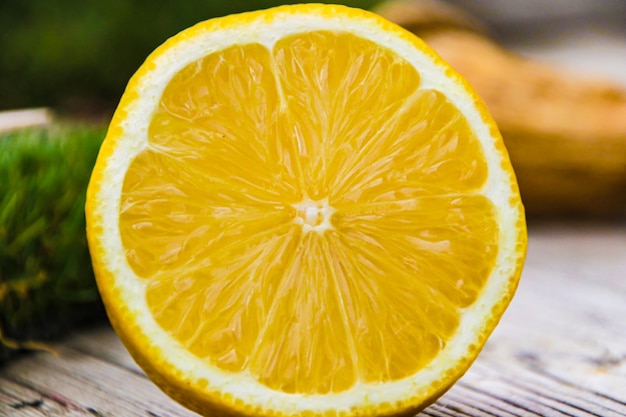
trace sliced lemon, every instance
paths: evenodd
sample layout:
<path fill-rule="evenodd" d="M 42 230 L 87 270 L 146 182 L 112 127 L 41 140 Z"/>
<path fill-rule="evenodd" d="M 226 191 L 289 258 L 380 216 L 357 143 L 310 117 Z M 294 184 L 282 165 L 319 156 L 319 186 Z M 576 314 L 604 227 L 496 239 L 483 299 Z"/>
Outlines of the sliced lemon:
<path fill-rule="evenodd" d="M 418 38 L 373 14 L 340 6 L 299 4 L 205 21 L 173 37 L 151 54 L 130 82 L 115 114 L 92 176 L 87 201 L 88 237 L 98 284 L 112 324 L 136 360 L 166 393 L 202 415 L 327 416 L 392 415 L 415 412 L 435 400 L 468 369 L 511 300 L 520 276 L 526 248 L 525 220 L 516 181 L 498 130 L 485 107 L 467 83 Z"/>

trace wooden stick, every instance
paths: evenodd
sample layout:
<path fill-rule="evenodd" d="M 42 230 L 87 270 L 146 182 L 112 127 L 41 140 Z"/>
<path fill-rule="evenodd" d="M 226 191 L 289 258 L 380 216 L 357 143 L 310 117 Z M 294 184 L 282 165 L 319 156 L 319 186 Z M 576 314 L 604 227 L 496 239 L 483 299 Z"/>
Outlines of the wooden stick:
<path fill-rule="evenodd" d="M 0 111 L 0 133 L 26 127 L 44 126 L 50 124 L 52 120 L 52 116 L 49 110 L 45 108 L 37 108 L 33 109 L 14 110 L 4 111 Z"/>

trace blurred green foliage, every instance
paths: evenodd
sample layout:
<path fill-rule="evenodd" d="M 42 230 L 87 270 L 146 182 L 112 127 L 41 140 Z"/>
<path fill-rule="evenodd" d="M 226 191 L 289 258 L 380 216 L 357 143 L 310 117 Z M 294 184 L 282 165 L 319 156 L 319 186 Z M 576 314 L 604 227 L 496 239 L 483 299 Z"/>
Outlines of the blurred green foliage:
<path fill-rule="evenodd" d="M 74 108 L 86 105 L 115 105 L 130 77 L 153 49 L 178 32 L 200 21 L 217 16 L 297 2 L 270 0 L 97 0 L 93 1 L 71 0 L 1 0 L 0 5 L 0 110 L 33 106 L 48 106 L 58 108 Z M 363 8 L 371 8 L 378 0 L 345 0 L 332 2 Z"/>
<path fill-rule="evenodd" d="M 25 129 L 0 135 L 0 363 L 14 353 L 10 343 L 5 346 L 3 337 L 17 342 L 44 341 L 64 335 L 75 326 L 104 317 L 104 311 L 99 297 L 91 264 L 85 232 L 86 225 L 84 208 L 88 181 L 101 143 L 105 135 L 105 128 L 101 126 L 73 126 L 56 125 L 49 128 Z"/>

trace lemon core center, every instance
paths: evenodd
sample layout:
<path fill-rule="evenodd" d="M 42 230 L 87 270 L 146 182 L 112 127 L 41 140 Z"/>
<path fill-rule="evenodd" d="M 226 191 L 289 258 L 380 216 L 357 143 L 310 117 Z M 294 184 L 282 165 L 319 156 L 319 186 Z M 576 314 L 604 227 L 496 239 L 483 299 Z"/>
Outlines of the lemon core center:
<path fill-rule="evenodd" d="M 300 224 L 305 232 L 315 231 L 319 233 L 329 229 L 334 229 L 331 220 L 332 215 L 335 211 L 335 209 L 329 205 L 327 199 L 316 201 L 306 199 L 301 202 L 292 205 L 296 211 L 296 215 L 294 219 L 295 223 Z"/>

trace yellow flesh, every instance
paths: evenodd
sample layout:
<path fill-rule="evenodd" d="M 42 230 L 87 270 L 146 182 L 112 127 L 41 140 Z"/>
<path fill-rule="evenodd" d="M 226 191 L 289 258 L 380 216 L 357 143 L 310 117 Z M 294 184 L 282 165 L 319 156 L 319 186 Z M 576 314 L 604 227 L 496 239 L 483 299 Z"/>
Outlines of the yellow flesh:
<path fill-rule="evenodd" d="M 272 50 L 257 44 L 234 46 L 187 66 L 168 84 L 148 131 L 150 146 L 133 161 L 124 181 L 120 219 L 121 235 L 129 263 L 139 277 L 148 280 L 147 301 L 158 323 L 191 351 L 224 371 L 247 372 L 270 388 L 295 393 L 343 392 L 358 382 L 374 383 L 396 380 L 414 374 L 436 356 L 457 329 L 462 309 L 473 303 L 490 274 L 497 252 L 497 226 L 493 204 L 477 192 L 487 179 L 487 167 L 478 142 L 459 111 L 438 92 L 420 88 L 420 76 L 412 66 L 388 50 L 349 34 L 314 32 L 282 39 Z"/>

